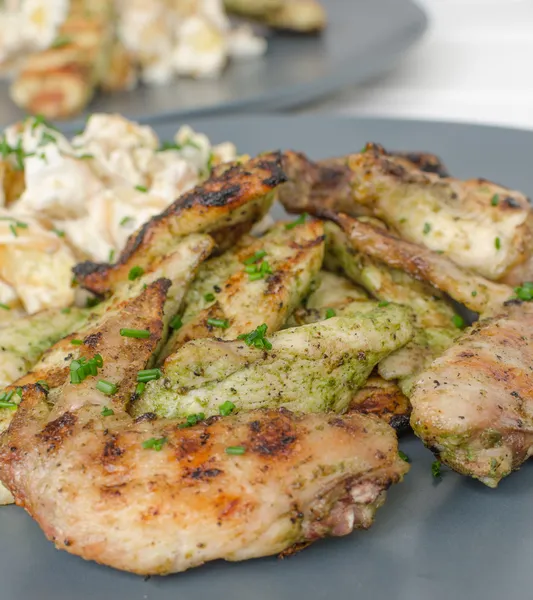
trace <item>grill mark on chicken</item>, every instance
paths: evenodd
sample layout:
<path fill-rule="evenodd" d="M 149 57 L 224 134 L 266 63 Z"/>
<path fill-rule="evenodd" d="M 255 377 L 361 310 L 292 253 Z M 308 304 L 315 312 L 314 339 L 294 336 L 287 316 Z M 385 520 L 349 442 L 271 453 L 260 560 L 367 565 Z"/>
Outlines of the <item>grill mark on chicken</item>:
<path fill-rule="evenodd" d="M 58 450 L 62 445 L 66 438 L 70 437 L 73 433 L 77 419 L 75 415 L 69 412 L 65 412 L 61 416 L 47 424 L 40 433 L 35 436 L 47 446 L 47 452 L 53 452 Z"/>

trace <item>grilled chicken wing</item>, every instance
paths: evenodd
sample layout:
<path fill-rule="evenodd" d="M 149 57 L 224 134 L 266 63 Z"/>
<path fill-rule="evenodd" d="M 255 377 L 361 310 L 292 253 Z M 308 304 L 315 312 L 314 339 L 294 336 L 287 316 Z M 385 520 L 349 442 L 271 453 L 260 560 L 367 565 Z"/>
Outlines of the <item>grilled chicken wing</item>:
<path fill-rule="evenodd" d="M 239 560 L 272 554 L 329 535 L 344 535 L 356 527 L 368 527 L 389 485 L 400 480 L 409 467 L 399 458 L 394 430 L 373 417 L 353 414 L 340 417 L 321 414 L 297 416 L 285 410 L 248 412 L 223 418 L 215 417 L 192 426 L 147 415 L 135 420 L 125 410 L 136 383 L 136 372 L 148 366 L 161 338 L 168 280 L 158 279 L 99 325 L 83 348 L 84 356 L 102 355 L 102 365 L 97 377 L 88 376 L 80 385 L 65 383 L 52 405 L 43 387 L 33 384 L 23 387 L 23 400 L 10 427 L 0 440 L 0 476 L 20 504 L 33 516 L 57 547 L 100 563 L 141 574 L 164 574 L 183 570 L 216 559 Z M 150 331 L 149 339 L 127 338 L 118 333 L 124 327 Z M 98 377 L 117 384 L 118 392 L 108 397 L 96 387 Z"/>
<path fill-rule="evenodd" d="M 378 302 L 369 300 L 364 290 L 355 286 L 345 278 L 322 270 L 318 288 L 309 296 L 304 306 L 297 309 L 288 321 L 290 326 L 307 324 L 324 320 L 333 315 L 347 317 L 357 317 L 358 314 L 370 312 L 378 307 Z M 405 429 L 408 424 L 411 411 L 409 400 L 393 381 L 386 381 L 381 377 L 375 374 L 365 382 L 364 386 L 357 390 L 350 403 L 348 410 L 369 414 L 373 414 L 384 420 L 397 430 Z M 401 352 L 413 343 L 409 342 L 406 346 L 392 353 L 379 364 L 392 360 L 397 355 L 405 356 Z M 405 377 L 413 375 L 410 370 L 407 376 L 401 373 Z M 416 372 L 421 371 L 423 367 L 419 367 Z"/>
<path fill-rule="evenodd" d="M 203 337 L 216 337 L 222 339 L 235 339 L 240 335 L 255 329 L 263 323 L 267 325 L 269 332 L 277 331 L 307 293 L 322 264 L 324 252 L 323 224 L 318 220 L 287 229 L 284 223 L 279 224 L 258 240 L 248 238 L 223 255 L 205 262 L 185 298 L 185 309 L 182 319 L 183 324 L 171 337 L 164 348 L 160 361 L 174 352 L 185 342 Z M 213 319 L 224 322 L 224 328 L 213 326 Z M 265 274 L 261 273 L 262 266 L 266 267 Z"/>
<path fill-rule="evenodd" d="M 267 212 L 273 200 L 272 191 L 287 179 L 281 168 L 281 155 L 272 153 L 249 161 L 243 165 L 238 164 L 220 169 L 207 181 L 181 197 L 163 212 L 150 220 L 130 237 L 116 264 L 99 264 L 88 262 L 77 265 L 73 271 L 82 286 L 97 294 L 104 294 L 113 290 L 117 282 L 127 279 L 129 271 L 136 266 L 146 270 L 153 268 L 163 255 L 167 255 L 184 236 L 193 233 L 210 233 L 217 243 L 219 250 L 227 249 Z"/>
<path fill-rule="evenodd" d="M 184 416 L 202 413 L 209 416 L 218 414 L 220 405 L 229 400 L 235 404 L 236 410 L 283 407 L 302 412 L 344 411 L 355 391 L 363 385 L 375 365 L 383 358 L 409 341 L 413 333 L 408 311 L 402 307 L 393 305 L 351 318 L 333 318 L 320 323 L 285 330 L 268 337 L 272 349 L 249 347 L 242 341 L 225 342 L 211 339 L 196 340 L 188 343 L 165 361 L 162 378 L 148 384 L 142 397 L 134 403 L 133 414 L 155 413 L 159 416 L 170 417 Z"/>
<path fill-rule="evenodd" d="M 501 305 L 513 295 L 513 290 L 509 286 L 492 282 L 472 272 L 458 266 L 448 257 L 438 254 L 424 247 L 400 239 L 388 232 L 369 223 L 341 214 L 329 214 L 329 217 L 339 225 L 347 235 L 354 250 L 365 254 L 381 262 L 394 269 L 402 270 L 413 278 L 430 284 L 473 311 L 480 313 L 487 313 L 494 309 L 498 310 Z"/>
<path fill-rule="evenodd" d="M 313 164 L 301 155 L 290 153 L 285 154 L 284 165 L 291 182 L 280 190 L 279 197 L 289 211 L 318 214 L 328 208 L 354 216 L 374 216 L 386 222 L 404 239 L 444 253 L 457 264 L 492 280 L 515 284 L 533 278 L 533 212 L 527 198 L 519 192 L 513 191 L 482 179 L 463 181 L 423 172 L 406 162 L 404 158 L 389 154 L 379 145 L 369 143 L 361 153 Z"/>
<path fill-rule="evenodd" d="M 511 300 L 496 316 L 478 322 L 420 376 L 411 399 L 413 409 L 411 424 L 415 432 L 436 454 L 441 461 L 463 474 L 477 478 L 490 487 L 495 487 L 501 479 L 519 467 L 533 452 L 533 373 L 533 305 Z"/>

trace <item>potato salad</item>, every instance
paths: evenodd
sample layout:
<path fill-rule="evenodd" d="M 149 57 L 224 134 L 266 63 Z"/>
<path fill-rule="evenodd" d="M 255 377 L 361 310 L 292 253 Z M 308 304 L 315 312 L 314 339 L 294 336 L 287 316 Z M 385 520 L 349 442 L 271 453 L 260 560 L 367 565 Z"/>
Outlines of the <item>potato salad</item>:
<path fill-rule="evenodd" d="M 0 309 L 0 323 L 16 314 L 33 313 L 49 307 L 68 307 L 73 303 L 75 291 L 72 285 L 72 267 L 81 260 L 113 261 L 124 246 L 129 235 L 153 216 L 163 210 L 179 196 L 207 177 L 213 165 L 236 159 L 236 149 L 230 142 L 213 147 L 207 137 L 184 125 L 169 142 L 162 142 L 151 128 L 130 121 L 118 115 L 94 114 L 89 118 L 84 130 L 70 140 L 38 117 L 31 117 L 8 128 L 0 139 Z"/>

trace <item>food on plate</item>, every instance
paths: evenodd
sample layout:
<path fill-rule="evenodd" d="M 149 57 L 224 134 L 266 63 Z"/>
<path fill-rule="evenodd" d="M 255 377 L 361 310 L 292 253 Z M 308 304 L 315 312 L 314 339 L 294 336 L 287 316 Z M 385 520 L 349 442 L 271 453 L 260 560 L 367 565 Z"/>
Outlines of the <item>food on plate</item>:
<path fill-rule="evenodd" d="M 276 29 L 288 30 L 303 33 L 319 32 L 325 28 L 327 23 L 326 11 L 318 0 L 224 0 L 224 4 L 227 11 L 237 15 L 254 19 Z"/>
<path fill-rule="evenodd" d="M 533 386 L 531 366 L 533 362 L 533 313 L 531 304 L 512 299 L 492 317 L 479 321 L 421 375 L 411 397 L 413 408 L 411 423 L 415 432 L 435 453 L 438 459 L 460 473 L 474 477 L 491 487 L 496 487 L 500 480 L 522 465 L 533 453 L 531 390 Z"/>
<path fill-rule="evenodd" d="M 10 92 L 11 100 L 26 111 L 53 119 L 69 118 L 81 112 L 99 89 L 108 92 L 134 89 L 140 82 L 153 86 L 167 83 L 176 77 L 209 78 L 220 76 L 230 60 L 248 59 L 263 55 L 267 49 L 267 40 L 257 35 L 249 24 L 233 25 L 225 10 L 258 18 L 269 27 L 311 33 L 322 30 L 326 25 L 326 12 L 317 0 L 298 0 L 254 3 L 228 0 L 225 7 L 223 0 L 54 0 L 21 0 L 7 3 L 0 9 L 0 69 L 13 77 Z"/>
<path fill-rule="evenodd" d="M 229 251 L 204 263 L 185 297 L 181 325 L 170 337 L 159 360 L 164 359 L 187 341 L 199 338 L 214 337 L 221 339 L 234 339 L 265 324 L 270 332 L 278 331 L 309 291 L 323 262 L 324 250 L 323 225 L 318 220 L 287 229 L 285 222 L 275 225 L 264 235 L 256 239 L 245 236 Z M 225 323 L 225 328 L 215 327 L 211 324 L 215 319 Z"/>
<path fill-rule="evenodd" d="M 111 3 L 107 0 L 71 0 L 70 9 L 65 20 L 59 28 L 56 37 L 50 46 L 25 58 L 10 88 L 10 95 L 15 104 L 30 113 L 43 115 L 51 119 L 65 118 L 78 113 L 90 102 L 110 63 L 110 58 L 114 35 L 113 14 Z"/>
<path fill-rule="evenodd" d="M 442 462 L 493 487 L 533 452 L 530 437 L 529 376 L 533 282 L 514 288 L 504 282 L 515 267 L 509 258 L 505 277 L 486 278 L 486 269 L 462 264 L 452 252 L 437 252 L 397 226 L 391 214 L 413 192 L 423 201 L 450 188 L 465 190 L 470 184 L 451 179 L 439 158 L 425 153 L 386 154 L 375 145 L 347 160 L 316 163 L 296 152 L 268 152 L 255 158 L 237 157 L 234 149 L 212 151 L 206 138 L 184 128 L 171 147 L 162 147 L 152 131 L 116 117 L 97 116 L 71 143 L 37 118 L 6 131 L 0 253 L 35 252 L 18 267 L 2 265 L 0 290 L 12 304 L 2 304 L 0 331 L 3 391 L 0 400 L 0 504 L 15 501 L 28 510 L 57 547 L 110 566 L 143 574 L 163 574 L 181 571 L 214 559 L 239 560 L 278 553 L 291 553 L 321 537 L 342 535 L 370 526 L 387 488 L 408 472 L 407 458 L 398 452 L 396 433 L 408 424 Z M 100 252 L 93 197 L 133 193 L 142 217 L 116 243 L 116 256 Z M 27 274 L 42 253 L 50 276 L 13 287 L 14 274 Z M 276 222 L 267 214 L 277 196 L 289 208 L 314 214 Z M 364 194 L 352 186 L 354 165 L 368 160 Z M 14 198 L 7 172 L 18 166 L 24 171 L 23 192 Z M 454 302 L 479 313 L 481 320 L 469 328 Z M 452 236 L 470 230 L 465 217 L 449 221 Z M 62 280 L 75 263 L 77 290 Z M 531 209 L 520 204 L 516 213 L 527 225 Z M 157 177 L 168 167 L 173 176 Z M 81 289 L 90 294 L 87 307 Z"/>
<path fill-rule="evenodd" d="M 314 213 L 314 206 L 322 211 L 328 208 L 354 216 L 373 216 L 384 221 L 403 239 L 442 253 L 460 265 L 494 281 L 500 281 L 513 285 L 532 278 L 532 235 L 533 219 L 527 197 L 522 193 L 508 189 L 483 179 L 464 181 L 421 172 L 414 164 L 409 167 L 404 158 L 388 153 L 378 144 L 367 144 L 362 152 L 337 159 L 331 159 L 315 164 L 294 153 L 288 155 L 284 165 L 292 183 L 281 192 L 280 199 L 289 211 Z"/>
<path fill-rule="evenodd" d="M 151 128 L 134 123 L 118 115 L 95 114 L 90 117 L 83 131 L 70 141 L 39 118 L 32 117 L 5 130 L 1 141 L 3 202 L 0 196 L 0 295 L 0 302 L 15 311 L 34 313 L 47 308 L 60 308 L 70 306 L 74 299 L 71 268 L 82 260 L 103 261 L 118 257 L 129 236 L 145 222 L 171 205 L 177 197 L 208 177 L 211 168 L 222 162 L 237 158 L 233 144 L 212 146 L 206 136 L 183 127 L 170 142 L 161 142 Z M 9 311 L 0 311 L 1 321 L 9 317 Z"/>
<path fill-rule="evenodd" d="M 229 400 L 238 411 L 281 406 L 297 412 L 344 412 L 356 391 L 363 385 L 378 362 L 411 340 L 413 333 L 407 308 L 392 305 L 351 317 L 336 317 L 317 323 L 289 329 L 266 336 L 268 332 L 266 326 L 260 326 L 254 331 L 230 343 L 205 338 L 190 342 L 168 357 L 161 368 L 161 378 L 148 383 L 142 397 L 133 403 L 132 409 L 134 416 L 149 413 L 168 418 L 185 417 L 201 413 L 209 417 L 217 414 L 220 405 Z M 261 340 L 261 344 L 249 344 L 250 339 L 257 341 Z"/>

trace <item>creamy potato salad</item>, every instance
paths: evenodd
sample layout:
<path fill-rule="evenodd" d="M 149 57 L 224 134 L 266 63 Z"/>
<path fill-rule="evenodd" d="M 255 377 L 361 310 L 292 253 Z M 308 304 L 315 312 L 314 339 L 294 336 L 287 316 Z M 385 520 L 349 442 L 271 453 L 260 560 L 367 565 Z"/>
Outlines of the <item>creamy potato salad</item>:
<path fill-rule="evenodd" d="M 209 175 L 212 165 L 236 159 L 236 150 L 231 142 L 212 147 L 207 137 L 184 125 L 170 142 L 162 143 L 152 129 L 130 121 L 118 115 L 94 114 L 89 119 L 83 132 L 69 140 L 38 117 L 32 117 L 7 129 L 0 139 L 1 178 L 0 197 L 0 320 L 4 320 L 16 313 L 34 313 L 47 307 L 67 307 L 74 302 L 71 267 L 80 260 L 113 261 L 124 246 L 129 235 L 154 215 L 162 211 L 177 198 Z"/>

